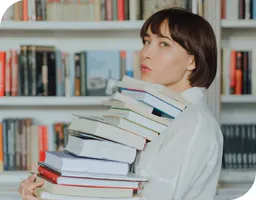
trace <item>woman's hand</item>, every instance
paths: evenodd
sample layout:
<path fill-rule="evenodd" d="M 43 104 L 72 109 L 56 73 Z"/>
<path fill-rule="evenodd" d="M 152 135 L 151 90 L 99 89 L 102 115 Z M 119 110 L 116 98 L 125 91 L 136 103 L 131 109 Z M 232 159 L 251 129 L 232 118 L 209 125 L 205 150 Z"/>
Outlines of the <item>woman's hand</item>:
<path fill-rule="evenodd" d="M 23 200 L 37 200 L 39 199 L 34 196 L 34 189 L 38 187 L 41 187 L 42 186 L 44 182 L 43 181 L 35 182 L 34 182 L 37 176 L 37 174 L 35 174 L 33 175 L 27 179 L 21 182 L 19 190 L 19 194 L 20 193 Z"/>

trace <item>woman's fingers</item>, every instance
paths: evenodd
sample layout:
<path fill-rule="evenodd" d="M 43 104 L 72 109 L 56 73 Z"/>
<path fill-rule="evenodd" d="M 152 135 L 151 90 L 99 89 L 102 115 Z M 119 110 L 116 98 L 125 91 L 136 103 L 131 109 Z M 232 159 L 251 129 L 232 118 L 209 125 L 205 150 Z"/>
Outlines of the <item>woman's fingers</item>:
<path fill-rule="evenodd" d="M 36 172 L 35 174 L 34 174 L 27 179 L 29 183 L 30 183 L 34 182 L 37 176 Z"/>
<path fill-rule="evenodd" d="M 24 194 L 20 197 L 22 197 L 22 200 L 40 200 L 38 198 L 30 194 Z"/>
<path fill-rule="evenodd" d="M 35 188 L 40 187 L 45 183 L 42 181 L 37 181 L 39 182 L 30 183 L 28 186 L 28 192 L 32 193 L 33 194 Z"/>

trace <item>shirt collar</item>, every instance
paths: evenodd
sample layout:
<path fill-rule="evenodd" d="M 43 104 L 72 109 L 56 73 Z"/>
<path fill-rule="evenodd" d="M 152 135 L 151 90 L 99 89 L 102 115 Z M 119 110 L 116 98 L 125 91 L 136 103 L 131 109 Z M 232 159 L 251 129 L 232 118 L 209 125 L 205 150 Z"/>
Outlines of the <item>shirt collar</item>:
<path fill-rule="evenodd" d="M 182 92 L 181 95 L 185 98 L 192 103 L 195 103 L 205 98 L 205 93 L 206 89 L 202 87 L 193 87 L 191 88 L 190 88 Z"/>

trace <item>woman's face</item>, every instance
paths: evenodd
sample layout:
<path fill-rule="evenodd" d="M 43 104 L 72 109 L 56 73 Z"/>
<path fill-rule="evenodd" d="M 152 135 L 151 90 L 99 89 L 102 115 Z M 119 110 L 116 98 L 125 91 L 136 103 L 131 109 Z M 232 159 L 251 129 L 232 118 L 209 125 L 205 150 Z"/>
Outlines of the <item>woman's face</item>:
<path fill-rule="evenodd" d="M 163 85 L 164 85 L 178 91 L 186 88 L 189 84 L 188 80 L 188 76 L 195 67 L 194 64 L 194 57 L 188 54 L 179 44 L 172 40 L 169 29 L 168 24 L 164 21 L 160 27 L 160 31 L 164 37 L 152 34 L 149 26 L 146 36 L 143 39 L 144 46 L 140 52 L 141 74 L 141 80 Z"/>

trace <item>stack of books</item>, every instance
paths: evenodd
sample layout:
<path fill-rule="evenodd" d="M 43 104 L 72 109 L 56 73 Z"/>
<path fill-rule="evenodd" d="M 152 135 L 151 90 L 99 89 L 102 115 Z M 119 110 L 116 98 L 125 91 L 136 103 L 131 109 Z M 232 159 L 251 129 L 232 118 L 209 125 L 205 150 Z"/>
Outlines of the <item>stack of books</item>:
<path fill-rule="evenodd" d="M 44 180 L 44 185 L 40 188 L 35 189 L 36 196 L 40 199 L 54 199 L 89 200 L 128 199 L 135 200 L 140 198 L 139 194 L 142 187 L 149 179 L 149 177 L 141 177 L 135 174 L 131 169 L 134 162 L 139 151 L 143 151 L 146 144 L 153 141 L 166 130 L 168 126 L 190 103 L 180 95 L 162 86 L 142 81 L 126 76 L 125 76 L 117 85 L 118 90 L 108 101 L 104 101 L 103 104 L 108 107 L 108 112 L 99 116 L 85 116 L 75 115 L 68 128 L 69 136 L 67 144 L 64 151 L 55 152 L 49 151 L 45 152 L 45 158 L 43 162 L 39 162 L 38 173 L 38 180 Z"/>

